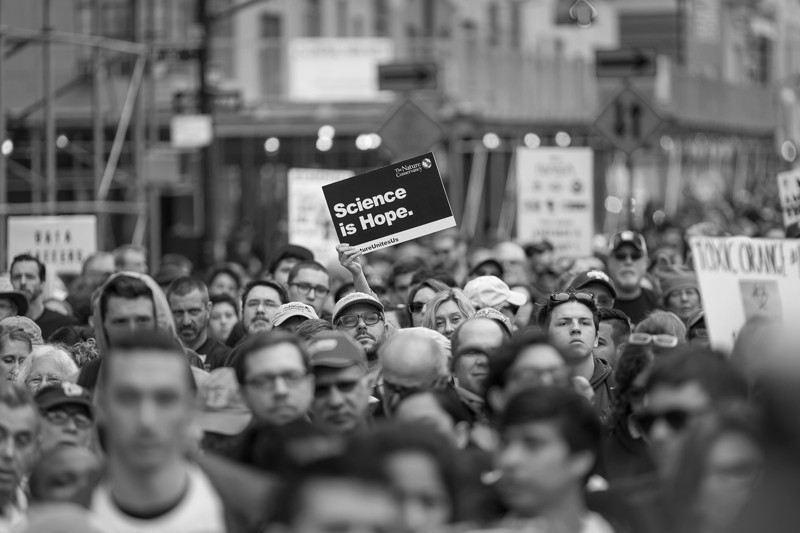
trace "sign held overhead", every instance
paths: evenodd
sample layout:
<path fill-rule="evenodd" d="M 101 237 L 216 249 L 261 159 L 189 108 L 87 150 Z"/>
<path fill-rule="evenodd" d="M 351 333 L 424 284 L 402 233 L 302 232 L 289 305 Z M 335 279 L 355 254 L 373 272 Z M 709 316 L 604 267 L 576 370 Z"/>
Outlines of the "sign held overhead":
<path fill-rule="evenodd" d="M 365 253 L 418 238 L 456 225 L 446 192 L 432 153 L 426 153 L 379 169 L 333 183 L 322 187 L 338 239 L 342 243 L 347 243 Z"/>
<path fill-rule="evenodd" d="M 657 70 L 657 54 L 654 48 L 632 48 L 630 49 L 606 50 L 597 50 L 596 55 L 596 77 L 601 78 L 655 77 Z"/>

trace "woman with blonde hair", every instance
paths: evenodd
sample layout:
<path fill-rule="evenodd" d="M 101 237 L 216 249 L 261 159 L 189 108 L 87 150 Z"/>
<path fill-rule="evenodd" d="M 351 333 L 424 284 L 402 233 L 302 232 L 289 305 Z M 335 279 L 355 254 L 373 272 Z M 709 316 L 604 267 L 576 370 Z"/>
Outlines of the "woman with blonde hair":
<path fill-rule="evenodd" d="M 425 305 L 423 312 L 422 327 L 438 331 L 450 340 L 453 333 L 461 323 L 475 314 L 476 310 L 462 290 L 457 288 L 440 291 Z"/>

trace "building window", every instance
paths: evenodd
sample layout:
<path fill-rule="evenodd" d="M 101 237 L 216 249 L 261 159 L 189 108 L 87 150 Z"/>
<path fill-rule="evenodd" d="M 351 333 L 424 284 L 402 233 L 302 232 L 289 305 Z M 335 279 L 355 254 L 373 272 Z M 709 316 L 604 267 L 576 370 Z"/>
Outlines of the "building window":
<path fill-rule="evenodd" d="M 389 19 L 390 13 L 389 11 L 388 0 L 373 0 L 374 12 L 374 32 L 376 36 L 382 37 L 389 36 Z"/>
<path fill-rule="evenodd" d="M 510 44 L 513 49 L 520 49 L 522 46 L 522 5 L 518 2 L 512 2 L 510 5 L 510 29 L 509 34 Z"/>
<path fill-rule="evenodd" d="M 434 37 L 436 16 L 435 9 L 436 8 L 434 0 L 424 0 L 422 7 L 423 10 L 422 15 L 422 31 L 424 37 Z"/>
<path fill-rule="evenodd" d="M 348 35 L 348 4 L 347 0 L 337 0 L 336 5 L 337 36 L 344 37 Z"/>
<path fill-rule="evenodd" d="M 322 28 L 321 5 L 320 0 L 306 0 L 306 16 L 307 36 L 312 37 L 318 37 L 322 35 Z"/>
<path fill-rule="evenodd" d="M 488 33 L 488 40 L 489 46 L 497 46 L 499 43 L 500 30 L 499 25 L 499 12 L 498 5 L 494 3 L 490 3 L 488 10 L 488 26 L 489 24 Z"/>

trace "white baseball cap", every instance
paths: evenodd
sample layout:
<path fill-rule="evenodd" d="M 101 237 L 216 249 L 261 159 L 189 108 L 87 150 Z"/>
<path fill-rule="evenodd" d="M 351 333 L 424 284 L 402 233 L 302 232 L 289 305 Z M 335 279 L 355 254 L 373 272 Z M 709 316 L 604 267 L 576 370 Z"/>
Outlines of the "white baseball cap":
<path fill-rule="evenodd" d="M 278 326 L 280 325 L 290 318 L 297 316 L 304 317 L 308 319 L 318 319 L 319 317 L 313 308 L 306 304 L 299 302 L 289 302 L 280 306 L 279 306 L 273 319 L 273 326 Z"/>
<path fill-rule="evenodd" d="M 495 276 L 480 276 L 468 282 L 464 288 L 465 294 L 476 308 L 495 307 L 506 302 L 512 305 L 519 307 L 527 303 L 527 297 L 525 294 L 513 291 L 502 280 Z"/>

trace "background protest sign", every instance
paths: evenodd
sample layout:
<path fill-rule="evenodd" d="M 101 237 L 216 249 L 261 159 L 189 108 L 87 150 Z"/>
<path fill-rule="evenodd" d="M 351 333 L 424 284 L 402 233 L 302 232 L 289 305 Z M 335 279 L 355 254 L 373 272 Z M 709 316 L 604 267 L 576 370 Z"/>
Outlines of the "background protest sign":
<path fill-rule="evenodd" d="M 8 254 L 9 260 L 20 254 L 30 254 L 42 261 L 50 272 L 61 274 L 80 274 L 84 260 L 97 251 L 96 236 L 96 216 L 12 216 L 8 218 Z"/>
<path fill-rule="evenodd" d="M 788 236 L 792 227 L 795 234 L 800 234 L 800 202 L 800 169 L 796 169 L 790 171 L 779 173 L 777 176 L 778 187 L 783 216 L 784 226 Z"/>
<path fill-rule="evenodd" d="M 591 148 L 518 148 L 516 153 L 517 199 L 517 239 L 524 243 L 548 240 L 553 244 L 559 257 L 583 257 L 592 255 L 591 242 L 594 233 L 593 216 L 593 152 Z"/>
<path fill-rule="evenodd" d="M 337 253 L 335 247 L 339 242 L 336 235 L 336 230 L 329 214 L 322 187 L 352 176 L 353 172 L 346 170 L 293 168 L 288 171 L 287 179 L 288 213 L 288 237 L 290 243 L 300 244 L 313 252 L 316 260 L 325 265 L 337 260 Z"/>
<path fill-rule="evenodd" d="M 428 153 L 325 186 L 323 190 L 339 241 L 354 246 L 366 253 L 452 227 L 456 224 L 433 154 Z"/>
<path fill-rule="evenodd" d="M 739 330 L 750 317 L 761 315 L 795 327 L 800 317 L 800 298 L 795 297 L 800 293 L 800 240 L 753 239 L 742 237 L 715 238 L 711 237 L 693 237 L 691 241 L 692 255 L 700 286 L 706 323 L 712 347 L 730 353 Z"/>

